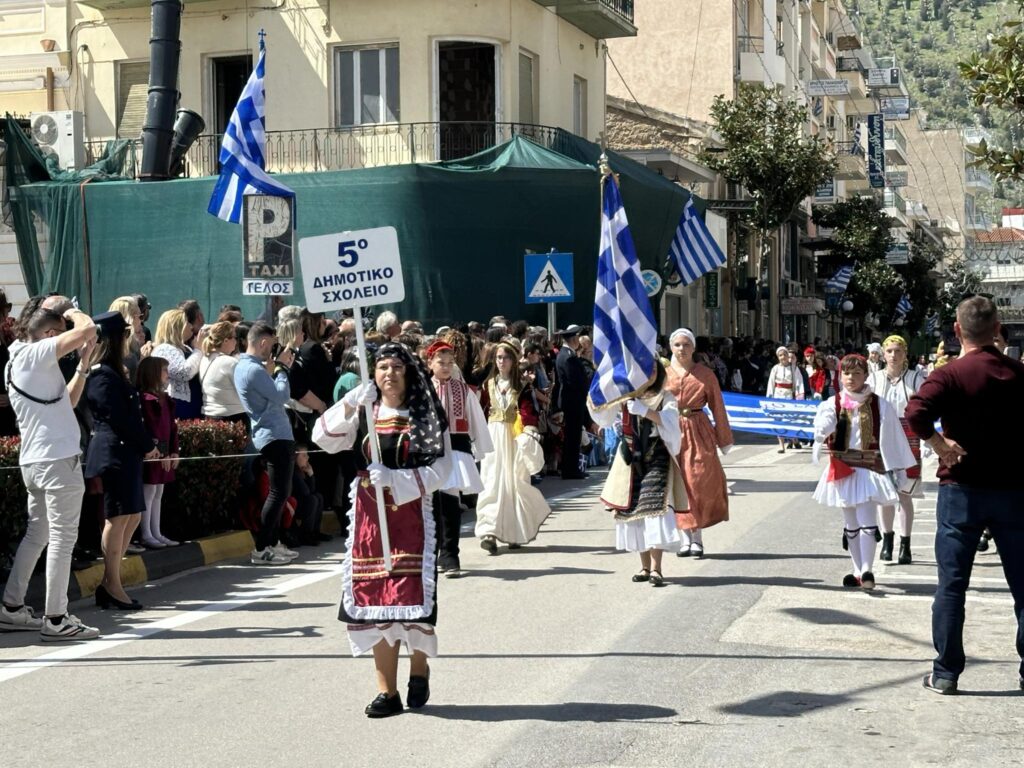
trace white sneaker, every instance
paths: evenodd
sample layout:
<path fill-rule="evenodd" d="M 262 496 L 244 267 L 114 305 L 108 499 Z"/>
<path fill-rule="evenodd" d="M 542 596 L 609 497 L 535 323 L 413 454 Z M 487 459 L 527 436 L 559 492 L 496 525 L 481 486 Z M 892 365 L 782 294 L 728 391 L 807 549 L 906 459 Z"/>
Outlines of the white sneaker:
<path fill-rule="evenodd" d="M 100 637 L 100 631 L 96 628 L 87 626 L 76 617 L 67 613 L 56 626 L 48 619 L 44 620 L 40 635 L 42 642 L 55 642 L 94 639 Z"/>
<path fill-rule="evenodd" d="M 296 559 L 299 555 L 299 553 L 286 547 L 280 540 L 273 548 L 276 553 L 291 560 Z"/>
<path fill-rule="evenodd" d="M 5 606 L 0 605 L 0 631 L 40 631 L 43 626 L 43 619 L 34 615 L 33 609 L 26 605 L 16 610 L 12 611 Z"/>
<path fill-rule="evenodd" d="M 270 546 L 261 551 L 253 550 L 250 557 L 251 563 L 257 565 L 279 566 L 289 564 L 293 559 L 283 556 Z"/>

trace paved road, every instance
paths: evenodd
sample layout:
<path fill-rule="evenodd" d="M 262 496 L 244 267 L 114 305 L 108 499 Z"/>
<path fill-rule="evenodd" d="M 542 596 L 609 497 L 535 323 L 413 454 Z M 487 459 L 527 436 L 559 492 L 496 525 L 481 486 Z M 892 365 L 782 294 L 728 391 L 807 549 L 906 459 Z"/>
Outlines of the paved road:
<path fill-rule="evenodd" d="M 838 587 L 846 568 L 837 513 L 819 508 L 808 498 L 818 473 L 806 451 L 779 456 L 767 442 L 750 441 L 727 458 L 733 520 L 706 533 L 707 560 L 666 562 L 667 588 L 631 584 L 636 557 L 614 552 L 610 518 L 596 503 L 597 488 L 545 482 L 556 509 L 535 545 L 489 558 L 467 538 L 464 564 L 473 576 L 441 583 L 441 658 L 433 663 L 433 699 L 422 712 L 371 723 L 361 709 L 374 693 L 371 660 L 349 658 L 342 625 L 334 620 L 339 588 L 337 547 L 272 572 L 237 563 L 199 570 L 133 592 L 150 608 L 138 615 L 121 617 L 76 605 L 78 615 L 108 632 L 104 641 L 63 647 L 35 645 L 33 636 L 0 634 L 0 725 L 3 768 L 59 763 L 82 766 L 548 766 L 731 766 L 1016 765 L 1024 754 L 1024 708 L 1016 690 L 1012 606 L 995 554 L 981 555 L 968 607 L 970 667 L 960 683 L 970 695 L 943 699 L 920 688 L 932 654 L 929 631 L 930 597 L 935 577 L 929 538 L 934 531 L 934 486 L 929 487 L 917 527 L 915 565 L 878 567 L 879 589 L 872 596 Z"/>

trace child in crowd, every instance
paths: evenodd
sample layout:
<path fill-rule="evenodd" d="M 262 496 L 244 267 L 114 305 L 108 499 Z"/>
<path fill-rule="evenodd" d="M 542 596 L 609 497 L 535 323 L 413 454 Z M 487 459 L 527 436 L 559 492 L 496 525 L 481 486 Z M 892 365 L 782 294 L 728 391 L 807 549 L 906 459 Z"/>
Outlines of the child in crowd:
<path fill-rule="evenodd" d="M 320 533 L 325 502 L 322 495 L 318 492 L 313 468 L 310 463 L 307 446 L 301 444 L 296 446 L 292 493 L 287 505 L 293 509 L 293 519 L 290 528 L 291 537 L 295 544 L 318 546 L 322 540 L 331 540 L 331 536 Z"/>
<path fill-rule="evenodd" d="M 157 445 L 161 460 L 146 462 L 143 469 L 143 489 L 146 508 L 143 512 L 140 526 L 142 542 L 147 548 L 158 549 L 179 544 L 161 534 L 161 510 L 164 485 L 174 481 L 179 459 L 178 435 L 173 401 L 167 393 L 169 378 L 168 360 L 160 357 L 150 356 L 140 362 L 138 370 L 138 383 L 145 426 Z"/>

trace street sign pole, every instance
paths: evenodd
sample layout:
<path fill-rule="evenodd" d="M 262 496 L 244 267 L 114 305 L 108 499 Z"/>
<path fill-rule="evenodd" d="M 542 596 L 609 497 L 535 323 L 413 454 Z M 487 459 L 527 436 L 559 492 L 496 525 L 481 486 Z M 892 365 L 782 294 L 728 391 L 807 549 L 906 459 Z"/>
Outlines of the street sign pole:
<path fill-rule="evenodd" d="M 548 330 L 549 340 L 554 338 L 556 327 L 556 303 L 548 303 L 548 309 L 547 313 L 548 317 Z"/>

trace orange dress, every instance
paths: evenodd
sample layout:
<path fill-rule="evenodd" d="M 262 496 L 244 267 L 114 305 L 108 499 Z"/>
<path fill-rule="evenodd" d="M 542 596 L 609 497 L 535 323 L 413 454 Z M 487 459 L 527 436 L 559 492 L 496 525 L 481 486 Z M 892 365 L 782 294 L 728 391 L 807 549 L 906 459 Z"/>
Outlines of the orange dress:
<path fill-rule="evenodd" d="M 678 459 L 689 501 L 689 510 L 676 513 L 677 526 L 681 529 L 706 528 L 729 519 L 726 478 L 716 450 L 734 444 L 719 384 L 713 371 L 698 363 L 689 374 L 681 374 L 671 367 L 667 367 L 666 389 L 675 396 L 680 412 L 682 447 Z M 703 409 L 708 405 L 715 420 L 714 426 Z"/>

